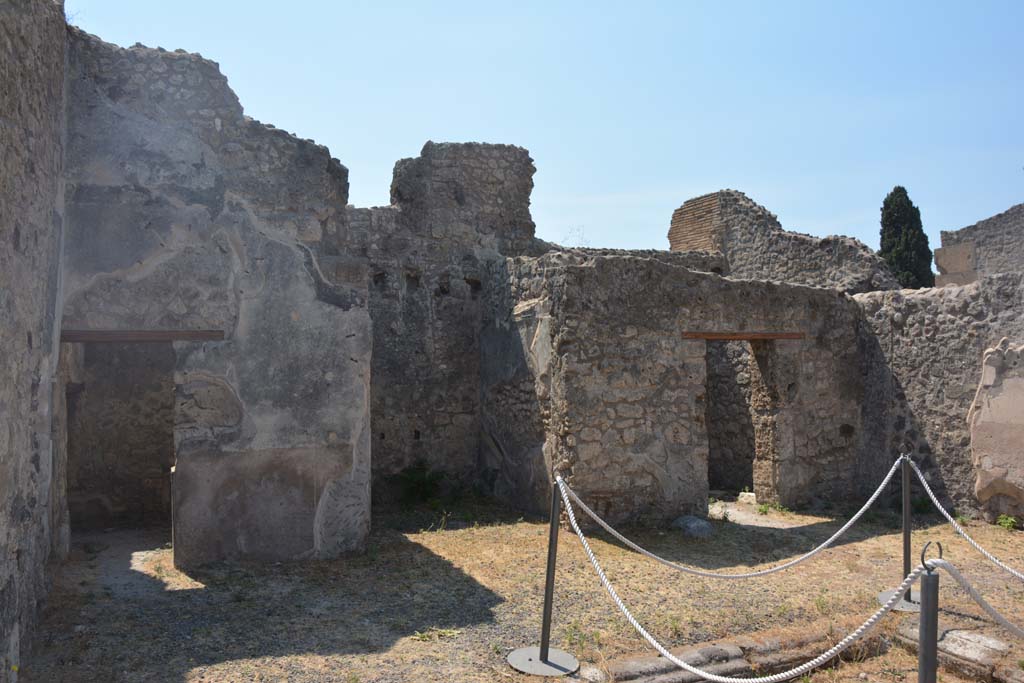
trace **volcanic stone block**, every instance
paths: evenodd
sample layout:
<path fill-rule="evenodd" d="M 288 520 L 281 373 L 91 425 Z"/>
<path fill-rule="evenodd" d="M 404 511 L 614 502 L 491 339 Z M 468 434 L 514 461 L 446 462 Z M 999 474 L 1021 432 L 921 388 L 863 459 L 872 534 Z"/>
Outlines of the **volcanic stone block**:
<path fill-rule="evenodd" d="M 982 377 L 968 417 L 971 433 L 972 460 L 976 474 L 974 491 L 987 519 L 993 521 L 1003 513 L 1024 520 L 1024 458 L 1020 449 L 1024 441 L 1024 346 L 1012 346 L 1005 337 L 996 347 L 986 351 L 982 364 Z"/>

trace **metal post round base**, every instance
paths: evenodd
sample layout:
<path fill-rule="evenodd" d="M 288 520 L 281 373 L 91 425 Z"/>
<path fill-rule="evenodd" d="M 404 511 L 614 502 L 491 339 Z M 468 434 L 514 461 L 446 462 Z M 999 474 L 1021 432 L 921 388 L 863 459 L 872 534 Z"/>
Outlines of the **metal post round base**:
<path fill-rule="evenodd" d="M 556 677 L 571 674 L 578 670 L 579 666 L 578 660 L 572 654 L 550 647 L 547 661 L 540 661 L 540 648 L 535 646 L 516 649 L 508 655 L 507 661 L 511 667 L 523 673 L 540 676 Z"/>
<path fill-rule="evenodd" d="M 915 590 L 911 592 L 911 600 L 909 603 L 904 597 L 894 606 L 893 611 L 915 613 L 920 612 L 921 600 L 919 591 Z M 896 591 L 894 590 L 890 590 L 882 592 L 878 596 L 878 602 L 884 606 L 888 601 Z"/>

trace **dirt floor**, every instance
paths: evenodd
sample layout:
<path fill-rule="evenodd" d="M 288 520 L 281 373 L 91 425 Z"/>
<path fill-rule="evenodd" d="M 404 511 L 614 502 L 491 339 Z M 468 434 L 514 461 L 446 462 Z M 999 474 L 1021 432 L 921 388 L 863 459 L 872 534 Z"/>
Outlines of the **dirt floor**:
<path fill-rule="evenodd" d="M 509 669 L 503 659 L 515 647 L 536 643 L 539 631 L 547 534 L 545 521 L 518 518 L 493 507 L 466 505 L 455 511 L 377 512 L 367 552 L 333 561 L 263 566 L 214 566 L 188 577 L 173 568 L 166 532 L 116 531 L 76 537 L 71 558 L 59 571 L 32 656 L 23 664 L 23 682 L 202 681 L 379 682 L 418 681 L 529 681 Z M 594 534 L 592 546 L 621 595 L 651 632 L 673 647 L 766 629 L 793 629 L 812 622 L 840 625 L 867 617 L 876 607 L 876 595 L 899 582 L 901 545 L 896 514 L 871 514 L 822 555 L 790 571 L 744 582 L 701 580 L 674 572 Z M 772 511 L 714 519 L 715 537 L 702 541 L 684 539 L 676 530 L 626 529 L 629 536 L 663 556 L 701 568 L 730 571 L 766 566 L 799 555 L 827 538 L 846 518 Z M 616 612 L 571 531 L 561 531 L 553 635 L 555 644 L 598 666 L 610 658 L 648 649 Z M 1024 623 L 1024 587 L 982 558 L 937 518 L 928 518 L 914 534 L 915 549 L 927 540 L 942 541 L 950 558 L 1003 613 Z M 889 654 L 818 673 L 805 681 L 915 681 L 915 659 L 895 647 Z M 1024 568 L 1024 533 L 972 522 L 967 530 L 995 554 L 1015 566 Z M 963 619 L 984 626 L 980 611 L 945 579 L 940 604 Z M 881 627 L 892 632 L 895 617 Z"/>

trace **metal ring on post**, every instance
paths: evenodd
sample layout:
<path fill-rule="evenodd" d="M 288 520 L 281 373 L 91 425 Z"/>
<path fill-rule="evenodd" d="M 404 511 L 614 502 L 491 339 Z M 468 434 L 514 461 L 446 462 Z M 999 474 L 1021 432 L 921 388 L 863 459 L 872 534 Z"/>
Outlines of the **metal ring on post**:
<path fill-rule="evenodd" d="M 928 549 L 933 542 L 929 541 L 923 547 L 921 553 L 921 565 L 924 566 L 928 573 L 931 573 L 935 570 L 930 566 L 926 560 L 926 554 Z M 943 559 L 943 548 L 941 542 L 935 542 L 938 548 L 938 559 Z"/>
<path fill-rule="evenodd" d="M 926 553 L 932 542 L 926 542 L 921 553 L 921 563 L 926 571 L 921 577 L 921 600 L 918 641 L 918 683 L 937 683 L 937 664 L 939 575 L 926 560 Z M 942 559 L 942 543 L 937 543 L 939 550 L 939 559 Z"/>

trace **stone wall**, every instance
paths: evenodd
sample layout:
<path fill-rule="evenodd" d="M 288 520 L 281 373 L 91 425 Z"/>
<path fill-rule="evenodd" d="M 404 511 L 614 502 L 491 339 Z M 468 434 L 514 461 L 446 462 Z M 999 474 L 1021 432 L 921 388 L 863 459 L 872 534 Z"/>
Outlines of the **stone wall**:
<path fill-rule="evenodd" d="M 508 145 L 427 143 L 418 157 L 396 162 L 391 206 L 368 209 L 348 207 L 348 223 L 332 245 L 338 253 L 369 265 L 369 308 L 373 323 L 374 349 L 372 364 L 371 412 L 375 497 L 390 500 L 389 478 L 418 462 L 447 475 L 447 487 L 462 487 L 475 481 L 480 438 L 479 380 L 481 296 L 487 262 L 507 253 L 542 251 L 548 246 L 534 238 L 529 203 L 534 165 L 525 149 Z"/>
<path fill-rule="evenodd" d="M 369 383 L 371 344 L 365 272 L 323 246 L 346 227 L 347 170 L 323 148 L 247 118 L 216 64 L 193 54 L 140 47 L 120 48 L 73 30 L 69 49 L 67 232 L 64 322 L 65 328 L 133 330 L 211 330 L 224 332 L 224 342 L 175 342 L 175 468 L 172 495 L 175 563 L 183 567 L 229 558 L 284 559 L 331 557 L 360 545 L 369 528 Z"/>
<path fill-rule="evenodd" d="M 0 293 L 0 416 L 0 670 L 0 682 L 16 681 L 21 655 L 31 636 L 45 584 L 45 569 L 48 559 L 66 549 L 67 530 L 52 525 L 62 523 L 63 492 L 54 486 L 55 464 L 61 449 L 52 442 L 51 418 L 60 399 L 58 383 L 58 319 L 61 241 L 63 229 L 63 124 L 66 35 L 62 2 L 0 2 Z"/>
<path fill-rule="evenodd" d="M 764 386 L 753 392 L 758 460 L 751 475 L 759 498 L 794 506 L 816 497 L 839 500 L 860 495 L 878 464 L 861 459 L 861 402 L 864 372 L 858 346 L 859 312 L 851 300 L 836 291 L 731 280 L 650 258 L 565 252 L 508 261 L 494 276 L 505 288 L 505 297 L 496 299 L 484 331 L 484 424 L 490 443 L 487 465 L 497 495 L 541 509 L 546 502 L 551 469 L 566 473 L 576 489 L 612 520 L 663 520 L 684 512 L 705 512 L 708 486 L 707 361 L 705 341 L 684 339 L 683 331 L 803 331 L 807 339 L 759 343 L 753 350 Z"/>
<path fill-rule="evenodd" d="M 170 526 L 171 496 L 171 469 L 174 464 L 174 385 L 175 353 L 171 343 L 125 344 L 90 343 L 82 345 L 82 364 L 67 398 L 69 415 L 67 491 L 72 529 L 102 529 L 118 526 Z"/>
<path fill-rule="evenodd" d="M 959 230 L 941 232 L 942 247 L 935 250 L 935 262 L 940 274 L 936 278 L 937 287 L 952 284 L 967 284 L 987 275 L 1024 270 L 1024 204 L 1018 204 L 1001 213 Z"/>
<path fill-rule="evenodd" d="M 898 284 L 883 260 L 866 246 L 855 239 L 839 236 L 819 238 L 783 230 L 776 216 L 738 191 L 723 190 L 719 192 L 689 200 L 674 214 L 669 236 L 672 251 L 700 248 L 719 250 L 725 255 L 730 273 L 737 278 L 783 282 L 838 289 L 850 293 L 898 288 Z"/>
<path fill-rule="evenodd" d="M 481 421 L 481 331 L 496 286 L 491 274 L 511 256 L 562 250 L 535 238 L 529 207 L 534 165 L 526 149 L 507 145 L 427 142 L 419 157 L 396 162 L 391 207 L 349 208 L 347 223 L 331 242 L 333 250 L 350 260 L 369 264 L 369 305 L 374 331 L 371 417 L 374 453 L 373 462 L 375 497 L 386 502 L 391 499 L 390 477 L 417 463 L 445 474 L 447 487 L 494 486 L 493 476 L 479 466 L 490 451 L 491 439 Z M 707 252 L 625 252 L 613 250 L 575 250 L 579 253 L 611 255 L 630 253 L 707 271 L 724 272 L 727 266 L 721 255 Z"/>
<path fill-rule="evenodd" d="M 542 258 L 505 259 L 489 262 L 484 291 L 486 300 L 482 314 L 480 383 L 482 388 L 480 457 L 476 473 L 486 491 L 516 506 L 543 513 L 548 504 L 552 470 L 563 418 L 552 414 L 551 400 L 553 341 L 550 302 L 554 285 L 547 280 L 548 269 L 555 275 L 567 264 L 582 264 L 612 258 L 633 258 L 678 269 L 690 269 L 711 272 L 725 268 L 721 255 L 705 252 L 673 252 L 588 249 L 554 249 Z M 689 406 L 689 398 L 680 405 Z"/>
<path fill-rule="evenodd" d="M 872 371 L 865 403 L 868 449 L 881 453 L 910 452 L 924 466 L 932 482 L 942 491 L 948 501 L 964 510 L 978 507 L 973 490 L 975 474 L 970 455 L 970 434 L 967 418 L 980 378 L 984 351 L 1005 336 L 1016 339 L 1024 338 L 1024 274 L 989 276 L 970 285 L 861 294 L 855 297 L 868 323 L 862 343 Z"/>

